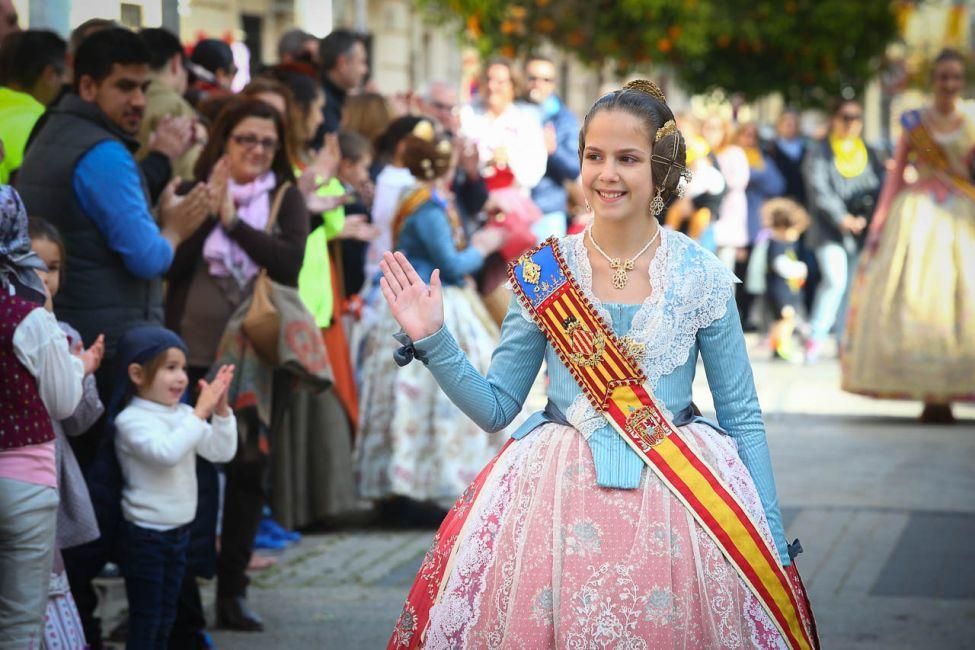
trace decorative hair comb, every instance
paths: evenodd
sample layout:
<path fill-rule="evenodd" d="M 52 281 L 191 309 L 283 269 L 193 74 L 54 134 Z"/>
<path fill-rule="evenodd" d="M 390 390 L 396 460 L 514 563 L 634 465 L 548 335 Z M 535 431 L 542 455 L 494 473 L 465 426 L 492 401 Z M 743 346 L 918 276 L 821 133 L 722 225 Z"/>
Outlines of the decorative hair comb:
<path fill-rule="evenodd" d="M 661 102 L 666 104 L 666 99 L 664 94 L 660 88 L 654 82 L 644 79 L 638 79 L 629 82 L 623 86 L 623 90 L 636 90 L 647 94 Z"/>
<path fill-rule="evenodd" d="M 432 124 L 428 121 L 422 120 L 415 125 L 412 131 L 412 135 L 428 142 L 433 142 L 435 137 L 435 132 Z"/>
<path fill-rule="evenodd" d="M 654 142 L 658 142 L 664 137 L 676 134 L 678 131 L 676 124 L 673 120 L 667 120 L 656 132 Z"/>

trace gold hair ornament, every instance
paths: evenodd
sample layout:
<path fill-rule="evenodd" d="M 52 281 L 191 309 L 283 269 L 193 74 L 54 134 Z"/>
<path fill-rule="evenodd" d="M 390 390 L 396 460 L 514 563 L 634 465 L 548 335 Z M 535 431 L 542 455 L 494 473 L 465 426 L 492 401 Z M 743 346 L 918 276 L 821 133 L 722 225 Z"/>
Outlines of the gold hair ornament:
<path fill-rule="evenodd" d="M 433 142 L 435 137 L 435 132 L 432 124 L 428 121 L 422 120 L 415 125 L 412 131 L 412 135 L 428 142 Z"/>
<path fill-rule="evenodd" d="M 678 130 L 674 120 L 667 120 L 656 132 L 654 142 L 658 142 L 663 138 L 668 136 L 677 134 Z"/>
<path fill-rule="evenodd" d="M 647 94 L 656 99 L 662 103 L 666 104 L 666 98 L 660 87 L 653 82 L 645 79 L 638 79 L 629 82 L 623 86 L 623 90 L 636 90 Z"/>

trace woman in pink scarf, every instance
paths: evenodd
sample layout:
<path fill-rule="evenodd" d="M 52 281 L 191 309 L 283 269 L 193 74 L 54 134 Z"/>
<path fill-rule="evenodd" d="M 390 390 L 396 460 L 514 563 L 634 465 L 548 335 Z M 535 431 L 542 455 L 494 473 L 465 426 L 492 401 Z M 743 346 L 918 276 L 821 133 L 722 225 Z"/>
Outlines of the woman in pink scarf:
<path fill-rule="evenodd" d="M 210 369 L 225 329 L 233 313 L 250 296 L 257 274 L 265 269 L 273 282 L 296 287 L 309 227 L 309 214 L 302 194 L 295 185 L 283 120 L 276 109 L 260 100 L 235 97 L 220 112 L 196 166 L 196 178 L 207 181 L 214 198 L 212 212 L 201 228 L 177 249 L 168 277 L 167 326 L 182 335 L 187 345 L 191 386 Z M 256 431 L 238 446 L 237 456 L 226 468 L 227 479 L 220 553 L 216 569 L 218 579 L 217 622 L 222 627 L 252 631 L 262 629 L 261 619 L 246 606 L 246 570 L 265 499 L 263 479 L 267 464 L 266 449 L 260 449 L 261 431 Z M 202 494 L 194 533 L 206 532 L 199 546 L 206 561 L 194 564 L 191 547 L 190 567 L 199 575 L 213 575 L 212 554 L 216 512 L 214 488 L 212 512 L 204 523 L 206 497 Z M 277 190 L 288 182 L 272 233 L 265 232 Z M 217 483 L 212 467 L 198 468 L 198 474 L 209 473 L 211 486 Z M 271 407 L 276 411 L 284 405 L 274 399 Z M 274 387 L 266 385 L 258 389 L 272 393 Z M 184 581 L 184 589 L 193 588 L 192 580 Z M 201 487 L 209 481 L 201 475 Z"/>

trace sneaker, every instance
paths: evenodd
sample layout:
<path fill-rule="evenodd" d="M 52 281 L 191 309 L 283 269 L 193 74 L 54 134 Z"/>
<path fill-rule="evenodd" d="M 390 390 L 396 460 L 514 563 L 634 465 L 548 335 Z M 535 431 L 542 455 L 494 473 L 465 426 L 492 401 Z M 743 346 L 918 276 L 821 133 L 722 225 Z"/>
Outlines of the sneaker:
<path fill-rule="evenodd" d="M 822 344 L 813 339 L 808 339 L 805 344 L 805 362 L 810 365 L 818 362 L 822 351 Z"/>
<path fill-rule="evenodd" d="M 804 358 L 802 353 L 797 350 L 792 344 L 783 344 L 776 347 L 774 351 L 774 359 L 782 360 L 794 364 L 802 363 Z"/>
<path fill-rule="evenodd" d="M 294 531 L 289 531 L 269 517 L 265 517 L 260 522 L 258 532 L 269 535 L 270 537 L 280 539 L 290 543 L 295 543 L 301 540 L 301 534 Z"/>
<path fill-rule="evenodd" d="M 270 550 L 284 550 L 290 543 L 279 538 L 276 538 L 264 533 L 259 532 L 255 537 L 254 548 Z"/>

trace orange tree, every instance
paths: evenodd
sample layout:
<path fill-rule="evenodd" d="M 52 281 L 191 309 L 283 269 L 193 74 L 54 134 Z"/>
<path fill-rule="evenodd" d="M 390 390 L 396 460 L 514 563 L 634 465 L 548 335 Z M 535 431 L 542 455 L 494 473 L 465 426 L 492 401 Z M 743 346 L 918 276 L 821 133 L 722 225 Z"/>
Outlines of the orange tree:
<path fill-rule="evenodd" d="M 598 65 L 611 60 L 622 74 L 657 63 L 672 64 L 684 87 L 694 93 L 720 88 L 754 98 L 776 91 L 795 101 L 814 102 L 833 96 L 846 85 L 858 89 L 876 73 L 888 43 L 898 35 L 892 0 L 420 0 L 433 19 L 460 21 L 464 37 L 485 55 L 498 54 L 517 58 L 545 41 L 576 55 L 583 62 Z"/>

